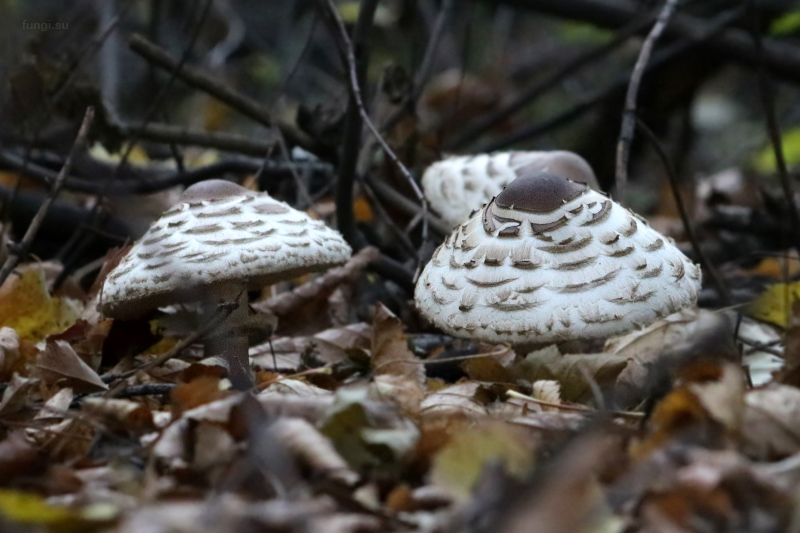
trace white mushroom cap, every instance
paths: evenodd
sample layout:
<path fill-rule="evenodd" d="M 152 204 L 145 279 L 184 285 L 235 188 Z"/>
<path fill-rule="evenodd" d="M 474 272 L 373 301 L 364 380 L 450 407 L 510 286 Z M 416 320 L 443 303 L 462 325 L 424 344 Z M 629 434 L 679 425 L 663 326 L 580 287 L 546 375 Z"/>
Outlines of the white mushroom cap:
<path fill-rule="evenodd" d="M 160 217 L 107 277 L 103 288 L 101 310 L 107 316 L 125 318 L 165 305 L 202 299 L 210 289 L 234 282 L 245 282 L 253 289 L 305 273 L 322 270 L 345 262 L 351 256 L 351 249 L 338 232 L 264 193 L 253 192 L 230 182 L 219 180 L 208 180 L 187 188 L 179 202 Z"/>
<path fill-rule="evenodd" d="M 596 176 L 587 162 L 577 154 L 566 151 L 523 151 L 451 157 L 433 164 L 425 172 L 422 178 L 424 193 L 432 207 L 440 214 L 444 221 L 454 227 L 467 220 L 472 212 L 482 207 L 519 175 L 532 173 L 536 171 L 547 172 L 565 177 L 573 181 L 587 183 L 593 190 L 599 190 Z"/>
<path fill-rule="evenodd" d="M 422 273 L 415 289 L 415 300 L 420 312 L 442 330 L 453 335 L 491 342 L 540 343 L 613 336 L 638 328 L 695 303 L 701 282 L 701 271 L 666 238 L 648 226 L 644 220 L 602 194 L 559 176 L 539 172 L 516 179 L 485 207 L 457 229 L 439 247 Z"/>

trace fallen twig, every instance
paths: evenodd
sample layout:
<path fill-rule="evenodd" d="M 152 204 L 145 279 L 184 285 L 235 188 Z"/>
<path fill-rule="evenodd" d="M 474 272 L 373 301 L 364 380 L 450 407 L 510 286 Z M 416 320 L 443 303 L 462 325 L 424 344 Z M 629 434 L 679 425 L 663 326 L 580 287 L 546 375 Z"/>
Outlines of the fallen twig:
<path fill-rule="evenodd" d="M 172 72 L 182 81 L 213 96 L 246 116 L 268 127 L 277 126 L 290 141 L 312 152 L 318 152 L 318 144 L 293 125 L 281 122 L 275 122 L 267 109 L 258 102 L 237 92 L 221 83 L 199 69 L 184 65 L 178 71 L 179 64 L 170 54 L 141 35 L 135 34 L 130 39 L 129 45 L 132 50 L 156 66 Z"/>
<path fill-rule="evenodd" d="M 673 197 L 687 236 L 697 259 L 708 273 L 714 286 L 724 305 L 730 305 L 732 302 L 730 293 L 720 275 L 700 245 L 694 228 L 690 221 L 680 193 L 674 168 L 669 158 L 654 133 L 637 117 L 637 125 L 651 143 L 665 168 Z"/>
<path fill-rule="evenodd" d="M 53 183 L 49 194 L 40 207 L 27 229 L 21 241 L 12 247 L 9 256 L 0 270 L 0 287 L 16 266 L 26 257 L 31 245 L 39 230 L 50 207 L 58 195 L 70 170 L 73 159 L 77 153 L 85 147 L 89 130 L 94 118 L 94 107 L 89 107 L 86 111 L 79 131 L 67 158 Z"/>
<path fill-rule="evenodd" d="M 632 72 L 625 99 L 625 104 L 622 116 L 622 121 L 617 148 L 615 180 L 615 190 L 618 202 L 625 205 L 625 197 L 628 174 L 628 169 L 631 143 L 634 137 L 636 118 L 636 106 L 640 84 L 654 46 L 666 27 L 677 5 L 677 0 L 665 0 L 663 7 L 653 27 L 643 44 Z"/>
<path fill-rule="evenodd" d="M 380 253 L 376 247 L 365 247 L 351 258 L 345 265 L 329 270 L 324 274 L 298 287 L 291 291 L 280 294 L 265 301 L 253 304 L 253 308 L 259 311 L 273 314 L 280 317 L 297 310 L 310 301 L 318 297 L 323 293 L 331 291 L 343 282 L 356 276 L 366 268 L 370 263 L 379 259 Z"/>
<path fill-rule="evenodd" d="M 354 47 L 349 37 L 345 26 L 337 9 L 332 0 L 320 0 L 324 3 L 332 20 L 338 29 L 341 40 L 344 45 L 349 77 L 350 93 L 364 123 L 377 141 L 386 155 L 392 162 L 406 180 L 420 202 L 423 215 L 422 222 L 422 241 L 428 241 L 428 220 L 427 216 L 428 210 L 428 204 L 419 186 L 407 168 L 399 159 L 378 130 L 367 113 L 363 100 L 358 77 L 358 66 L 356 60 Z M 368 2 L 378 3 L 374 0 L 364 0 Z M 416 262 L 421 263 L 419 255 Z"/>
<path fill-rule="evenodd" d="M 141 371 L 145 371 L 160 365 L 173 358 L 184 349 L 194 343 L 221 323 L 235 310 L 238 304 L 238 298 L 233 302 L 226 302 L 219 305 L 215 314 L 210 317 L 207 321 L 196 330 L 180 341 L 168 351 L 146 363 L 137 366 L 128 371 L 117 374 L 108 374 L 101 377 L 103 383 L 111 383 L 125 379 L 132 376 Z"/>

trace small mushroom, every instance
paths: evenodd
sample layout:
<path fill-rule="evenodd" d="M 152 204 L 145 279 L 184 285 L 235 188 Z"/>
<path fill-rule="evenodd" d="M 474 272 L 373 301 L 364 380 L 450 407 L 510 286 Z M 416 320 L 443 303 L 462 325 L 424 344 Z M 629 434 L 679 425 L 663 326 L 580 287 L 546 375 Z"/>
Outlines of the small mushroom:
<path fill-rule="evenodd" d="M 588 186 L 548 172 L 526 170 L 483 208 L 454 231 L 437 250 L 421 274 L 415 290 L 415 301 L 421 313 L 448 334 L 489 342 L 529 345 L 614 336 L 646 325 L 694 303 L 701 285 L 701 270 L 641 218 Z"/>
<path fill-rule="evenodd" d="M 108 317 L 124 319 L 135 317 L 162 306 L 195 301 L 203 302 L 207 313 L 213 311 L 218 302 L 240 299 L 238 308 L 205 339 L 206 357 L 219 356 L 227 363 L 232 384 L 239 389 L 250 388 L 253 379 L 248 357 L 247 326 L 248 309 L 246 291 L 343 263 L 351 256 L 351 249 L 338 232 L 264 193 L 253 192 L 233 183 L 220 180 L 208 180 L 187 188 L 179 202 L 161 216 L 107 277 L 103 289 L 100 310 Z"/>
<path fill-rule="evenodd" d="M 447 223 L 454 227 L 468 219 L 473 211 L 479 209 L 500 192 L 503 188 L 520 175 L 528 175 L 536 171 L 547 172 L 564 177 L 577 182 L 588 183 L 592 189 L 599 190 L 597 180 L 593 171 L 587 162 L 577 154 L 566 151 L 523 151 L 451 157 L 433 164 L 424 173 L 422 181 L 425 196 Z"/>

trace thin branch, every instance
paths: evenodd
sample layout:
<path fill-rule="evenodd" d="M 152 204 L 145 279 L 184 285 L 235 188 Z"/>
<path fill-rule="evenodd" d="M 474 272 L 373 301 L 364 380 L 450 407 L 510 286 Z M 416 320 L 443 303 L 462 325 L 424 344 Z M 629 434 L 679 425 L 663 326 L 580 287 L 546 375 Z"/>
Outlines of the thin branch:
<path fill-rule="evenodd" d="M 262 156 L 277 144 L 274 140 L 267 141 L 242 135 L 227 133 L 213 133 L 202 130 L 179 126 L 157 123 L 151 123 L 141 127 L 121 123 L 116 125 L 117 129 L 121 136 L 128 137 L 138 133 L 139 139 L 155 142 L 181 145 L 196 146 L 256 156 Z"/>
<path fill-rule="evenodd" d="M 421 206 L 412 200 L 396 190 L 390 185 L 371 176 L 366 176 L 366 182 L 375 192 L 380 197 L 386 202 L 401 210 L 410 216 L 415 217 L 421 212 Z M 452 230 L 442 219 L 429 212 L 426 216 L 432 230 L 440 236 L 444 236 L 450 234 Z"/>
<path fill-rule="evenodd" d="M 619 31 L 611 41 L 577 56 L 558 67 L 554 71 L 532 86 L 522 91 L 512 102 L 495 112 L 480 118 L 446 143 L 446 149 L 459 149 L 478 138 L 489 130 L 529 105 L 542 95 L 568 78 L 576 75 L 583 67 L 593 64 L 597 60 L 609 54 L 644 28 L 650 25 L 656 15 L 652 15 L 633 22 Z"/>
<path fill-rule="evenodd" d="M 504 149 L 515 144 L 533 139 L 553 130 L 566 125 L 577 119 L 600 103 L 624 92 L 629 83 L 630 71 L 623 74 L 608 86 L 581 100 L 574 106 L 540 123 L 522 128 L 502 138 L 484 144 L 477 148 L 477 152 L 489 152 Z M 645 70 L 651 73 L 669 62 L 695 48 L 698 44 L 722 31 L 731 23 L 739 18 L 744 10 L 742 6 L 718 14 L 705 28 L 703 35 L 696 35 L 692 40 L 680 41 L 655 54 Z"/>
<path fill-rule="evenodd" d="M 428 210 L 428 204 L 418 184 L 409 171 L 389 146 L 370 118 L 365 108 L 358 78 L 357 66 L 353 44 L 348 36 L 346 28 L 332 0 L 320 0 L 324 1 L 330 15 L 337 27 L 345 49 L 349 76 L 350 91 L 363 121 L 381 147 L 385 154 L 392 162 L 407 182 L 420 202 L 422 212 L 427 216 Z M 428 241 L 428 218 L 424 215 L 422 225 L 422 241 Z M 373 2 L 377 0 L 363 0 L 367 2 Z M 416 259 L 420 264 L 420 257 Z"/>
<path fill-rule="evenodd" d="M 690 40 L 702 45 L 703 49 L 713 52 L 719 59 L 751 67 L 761 65 L 775 77 L 795 83 L 800 82 L 800 48 L 789 41 L 781 42 L 774 40 L 765 44 L 763 54 L 759 56 L 747 31 L 731 26 L 709 39 L 701 37 L 707 32 L 706 21 L 700 17 L 680 13 L 675 16 L 664 34 L 669 37 L 684 40 Z M 618 28 L 627 24 L 641 12 L 641 3 L 623 0 L 610 1 L 606 0 L 501 0 L 505 3 L 534 11 L 586 22 L 596 26 L 607 28 Z M 744 3 L 734 2 L 726 2 L 726 4 L 744 7 Z"/>
<path fill-rule="evenodd" d="M 452 11 L 454 4 L 454 0 L 443 0 L 442 5 L 434 23 L 421 63 L 415 76 L 410 94 L 400 103 L 397 109 L 385 122 L 381 127 L 381 131 L 386 132 L 393 128 L 404 114 L 413 111 L 431 72 L 435 55 L 441 41 L 446 23 Z"/>
<path fill-rule="evenodd" d="M 130 179 L 121 180 L 109 186 L 105 182 L 74 176 L 66 177 L 64 188 L 72 191 L 109 196 L 121 196 L 133 194 L 148 194 L 161 191 L 179 185 L 190 185 L 210 178 L 222 176 L 227 173 L 249 174 L 261 171 L 262 175 L 277 175 L 288 174 L 296 167 L 327 173 L 331 173 L 331 165 L 318 162 L 310 162 L 286 164 L 269 160 L 265 163 L 247 158 L 230 158 L 182 173 L 157 171 L 147 174 L 138 173 Z M 39 179 L 48 184 L 54 183 L 57 176 L 55 172 L 38 164 L 30 163 L 25 167 L 23 157 L 4 151 L 0 151 L 0 163 L 31 177 Z"/>
<path fill-rule="evenodd" d="M 75 141 L 64 164 L 58 174 L 46 199 L 42 204 L 28 227 L 20 243 L 14 246 L 11 253 L 0 270 L 0 287 L 20 261 L 25 259 L 32 243 L 38 232 L 50 207 L 58 195 L 70 170 L 74 156 L 85 147 L 88 134 L 94 118 L 94 107 L 89 107 L 86 111 L 80 128 Z"/>
<path fill-rule="evenodd" d="M 108 374 L 101 377 L 102 381 L 107 384 L 126 379 L 141 371 L 145 371 L 160 365 L 171 359 L 177 355 L 183 350 L 213 330 L 220 324 L 229 317 L 232 312 L 238 307 L 238 296 L 237 299 L 231 302 L 223 302 L 217 306 L 217 312 L 212 315 L 207 321 L 196 330 L 173 346 L 170 350 L 144 364 L 138 365 L 133 369 L 117 374 Z"/>
<path fill-rule="evenodd" d="M 773 89 L 771 82 L 762 62 L 758 61 L 757 67 L 759 94 L 764 113 L 767 132 L 772 146 L 779 178 L 788 210 L 791 233 L 789 239 L 796 250 L 800 253 L 800 216 L 795 199 L 795 195 L 783 150 L 780 127 L 777 119 Z M 762 37 L 760 31 L 760 9 L 750 0 L 748 0 L 748 8 L 751 13 L 752 29 L 751 34 L 754 42 L 757 56 L 763 56 L 764 50 Z"/>
<path fill-rule="evenodd" d="M 634 67 L 627 90 L 622 118 L 622 123 L 617 148 L 615 182 L 615 189 L 618 203 L 626 204 L 625 196 L 628 177 L 628 169 L 631 144 L 634 137 L 636 118 L 636 106 L 640 84 L 654 46 L 666 27 L 677 5 L 678 0 L 666 0 L 656 22 L 644 42 Z"/>
<path fill-rule="evenodd" d="M 268 109 L 255 100 L 243 95 L 221 83 L 208 74 L 197 68 L 180 64 L 167 52 L 141 35 L 135 33 L 130 39 L 129 45 L 132 50 L 154 65 L 174 73 L 181 81 L 195 88 L 203 91 L 223 102 L 244 115 L 268 127 L 272 127 L 276 125 Z M 312 152 L 319 152 L 319 146 L 304 133 L 291 124 L 279 122 L 277 126 L 290 141 Z"/>
<path fill-rule="evenodd" d="M 636 125 L 650 142 L 665 168 L 673 197 L 687 236 L 691 244 L 695 256 L 711 278 L 712 283 L 724 305 L 730 305 L 732 301 L 730 293 L 722 278 L 700 245 L 694 228 L 690 220 L 680 192 L 674 167 L 655 134 L 644 122 L 637 118 Z"/>
<path fill-rule="evenodd" d="M 344 61 L 352 71 L 350 78 L 351 89 L 344 122 L 341 157 L 339 167 L 339 174 L 335 193 L 337 222 L 338 229 L 356 251 L 365 245 L 365 239 L 357 229 L 353 206 L 353 193 L 356 179 L 358 160 L 362 145 L 363 116 L 358 108 L 364 105 L 360 100 L 360 87 L 365 84 L 369 58 L 369 52 L 366 42 L 379 0 L 362 0 L 356 24 L 353 30 L 352 43 L 344 46 Z M 333 11 L 335 7 L 329 7 Z"/>

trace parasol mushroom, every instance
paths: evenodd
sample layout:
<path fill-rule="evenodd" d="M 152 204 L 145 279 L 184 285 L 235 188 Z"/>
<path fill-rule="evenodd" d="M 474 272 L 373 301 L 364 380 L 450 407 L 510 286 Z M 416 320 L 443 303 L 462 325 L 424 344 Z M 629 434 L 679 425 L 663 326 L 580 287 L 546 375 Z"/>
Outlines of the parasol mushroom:
<path fill-rule="evenodd" d="M 587 162 L 577 154 L 566 151 L 520 151 L 451 157 L 433 164 L 423 173 L 422 182 L 425 196 L 441 215 L 444 221 L 454 227 L 467 220 L 472 212 L 483 206 L 519 175 L 530 174 L 537 171 L 546 172 L 562 176 L 576 182 L 588 183 L 592 189 L 599 190 L 597 180 L 593 171 Z"/>
<path fill-rule="evenodd" d="M 107 277 L 103 289 L 100 310 L 108 317 L 124 319 L 136 317 L 156 308 L 173 304 L 197 301 L 203 302 L 206 314 L 213 311 L 219 301 L 238 301 L 238 308 L 205 339 L 205 357 L 220 356 L 227 365 L 231 381 L 237 389 L 250 388 L 253 379 L 248 356 L 247 326 L 248 308 L 246 291 L 344 263 L 351 256 L 351 249 L 338 232 L 264 193 L 253 192 L 233 183 L 220 180 L 208 180 L 187 188 L 179 202 L 160 217 Z"/>
<path fill-rule="evenodd" d="M 701 270 L 641 218 L 604 195 L 560 175 L 534 170 L 512 181 L 497 197 L 453 232 L 437 250 L 421 274 L 415 290 L 415 300 L 420 312 L 442 330 L 456 336 L 497 343 L 504 342 L 524 346 L 617 335 L 649 324 L 695 302 L 701 283 Z"/>

